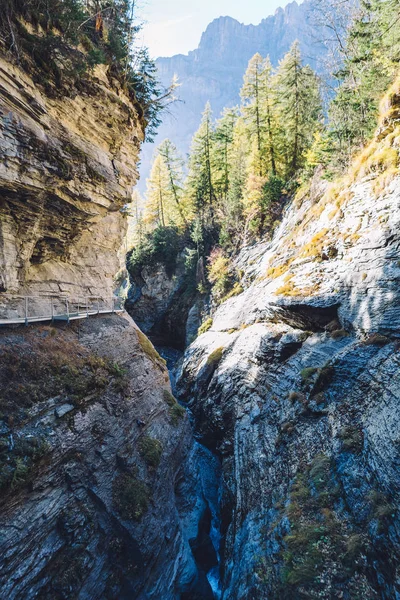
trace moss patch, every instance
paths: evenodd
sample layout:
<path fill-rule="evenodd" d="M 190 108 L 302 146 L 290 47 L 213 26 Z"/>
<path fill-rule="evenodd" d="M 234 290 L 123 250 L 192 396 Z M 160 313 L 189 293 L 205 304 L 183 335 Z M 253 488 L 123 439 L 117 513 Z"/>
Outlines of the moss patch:
<path fill-rule="evenodd" d="M 210 366 L 216 366 L 220 361 L 222 357 L 224 351 L 224 347 L 220 347 L 216 349 L 207 357 L 207 359 L 206 364 Z"/>
<path fill-rule="evenodd" d="M 179 422 L 184 416 L 186 412 L 184 408 L 179 404 L 175 398 L 169 391 L 164 389 L 163 394 L 164 401 L 165 401 L 169 407 L 169 413 L 173 426 L 177 426 Z"/>
<path fill-rule="evenodd" d="M 159 466 L 163 449 L 161 442 L 159 440 L 146 436 L 140 441 L 139 446 L 139 451 L 141 455 L 144 459 L 147 465 L 152 468 L 156 468 Z"/>
<path fill-rule="evenodd" d="M 165 366 L 166 362 L 159 354 L 151 342 L 145 334 L 141 330 L 137 329 L 136 332 L 138 339 L 140 345 L 142 349 L 151 360 L 156 364 L 160 366 Z"/>
<path fill-rule="evenodd" d="M 123 518 L 129 520 L 140 520 L 148 509 L 148 505 L 151 495 L 149 489 L 144 482 L 140 481 L 135 475 L 125 473 L 115 477 L 113 484 L 113 501 L 116 509 Z"/>
<path fill-rule="evenodd" d="M 203 334 L 207 332 L 212 326 L 213 322 L 213 320 L 210 316 L 210 318 L 207 318 L 200 326 L 198 330 L 198 336 Z"/>

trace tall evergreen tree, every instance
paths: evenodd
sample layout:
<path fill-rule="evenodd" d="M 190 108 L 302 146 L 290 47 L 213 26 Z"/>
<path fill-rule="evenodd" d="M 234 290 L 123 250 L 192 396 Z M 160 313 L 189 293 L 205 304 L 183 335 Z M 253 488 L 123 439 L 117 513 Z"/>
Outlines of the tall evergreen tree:
<path fill-rule="evenodd" d="M 295 42 L 280 63 L 277 75 L 277 90 L 279 101 L 279 110 L 284 129 L 284 149 L 283 149 L 285 165 L 284 173 L 287 179 L 293 177 L 304 164 L 306 152 L 313 142 L 314 134 L 321 125 L 322 113 L 322 105 L 318 78 L 309 66 L 303 66 L 300 50 L 299 43 Z"/>
<path fill-rule="evenodd" d="M 238 118 L 238 108 L 226 108 L 223 112 L 222 116 L 216 123 L 214 134 L 214 140 L 212 156 L 212 165 L 214 172 L 214 185 L 217 197 L 227 199 L 230 183 L 230 176 L 232 157 L 232 148 L 234 136 L 234 130 L 236 122 Z"/>
<path fill-rule="evenodd" d="M 193 137 L 189 161 L 189 170 L 187 184 L 187 192 L 192 201 L 196 211 L 201 217 L 202 223 L 206 217 L 206 213 L 212 213 L 214 209 L 213 205 L 216 197 L 214 185 L 214 180 L 212 166 L 212 154 L 214 139 L 211 105 L 207 103 L 204 110 L 199 128 Z"/>

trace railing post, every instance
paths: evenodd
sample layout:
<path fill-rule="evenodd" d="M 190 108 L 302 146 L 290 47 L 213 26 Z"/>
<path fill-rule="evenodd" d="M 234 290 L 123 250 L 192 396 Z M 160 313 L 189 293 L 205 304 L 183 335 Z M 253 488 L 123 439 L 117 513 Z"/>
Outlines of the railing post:
<path fill-rule="evenodd" d="M 88 297 L 86 297 L 86 308 L 87 318 L 89 318 L 89 314 L 88 303 Z"/>
<path fill-rule="evenodd" d="M 101 299 L 97 298 L 98 309 L 98 313 L 96 314 L 99 314 L 100 310 L 100 300 Z"/>
<path fill-rule="evenodd" d="M 113 295 L 112 297 L 112 313 L 116 312 L 115 311 L 115 299 Z"/>
<path fill-rule="evenodd" d="M 54 319 L 54 299 L 55 298 L 51 297 L 51 320 L 53 323 Z"/>
<path fill-rule="evenodd" d="M 69 305 L 68 298 L 66 298 L 66 302 L 67 316 L 67 322 L 69 325 L 70 320 L 69 315 Z"/>
<path fill-rule="evenodd" d="M 29 297 L 25 296 L 25 325 L 28 325 L 28 298 Z"/>

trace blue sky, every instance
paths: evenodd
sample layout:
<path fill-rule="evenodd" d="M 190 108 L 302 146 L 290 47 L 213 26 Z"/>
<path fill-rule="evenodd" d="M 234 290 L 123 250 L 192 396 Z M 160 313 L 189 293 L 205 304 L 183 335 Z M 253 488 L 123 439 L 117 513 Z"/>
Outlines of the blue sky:
<path fill-rule="evenodd" d="M 286 5 L 290 0 L 151 0 L 138 0 L 137 13 L 145 23 L 140 38 L 140 42 L 149 47 L 151 57 L 168 56 L 179 53 L 185 54 L 197 47 L 202 33 L 210 22 L 216 17 L 228 15 L 242 22 L 257 24 L 264 18 L 274 13 L 277 7 Z"/>

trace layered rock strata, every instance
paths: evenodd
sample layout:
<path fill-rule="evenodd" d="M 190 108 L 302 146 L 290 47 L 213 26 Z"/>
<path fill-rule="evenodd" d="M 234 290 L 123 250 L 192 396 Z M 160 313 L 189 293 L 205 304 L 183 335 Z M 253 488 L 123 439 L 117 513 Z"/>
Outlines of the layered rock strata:
<path fill-rule="evenodd" d="M 126 230 L 126 220 L 123 210 L 137 177 L 136 167 L 143 130 L 136 108 L 104 66 L 97 66 L 90 78 L 90 85 L 78 91 L 71 89 L 70 94 L 51 97 L 20 68 L 9 61 L 5 55 L 0 55 L 0 290 L 4 294 L 41 295 L 45 294 L 83 296 L 112 296 L 113 278 L 120 268 L 122 255 L 118 255 Z"/>

